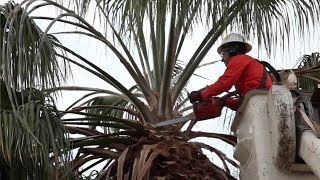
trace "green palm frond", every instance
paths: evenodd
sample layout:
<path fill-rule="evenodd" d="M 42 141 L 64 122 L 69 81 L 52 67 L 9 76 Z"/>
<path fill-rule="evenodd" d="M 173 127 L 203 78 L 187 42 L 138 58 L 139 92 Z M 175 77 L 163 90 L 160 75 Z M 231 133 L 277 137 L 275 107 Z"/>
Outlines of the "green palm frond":
<path fill-rule="evenodd" d="M 295 72 L 297 74 L 298 78 L 298 87 L 302 89 L 302 90 L 311 91 L 312 91 L 319 86 L 317 85 L 320 84 L 320 54 L 319 52 L 315 52 L 308 55 L 304 55 L 300 58 L 298 60 L 298 66 Z"/>
<path fill-rule="evenodd" d="M 44 87 L 53 87 L 60 84 L 65 80 L 68 67 L 67 62 L 58 63 L 56 53 L 57 50 L 53 43 L 54 42 L 59 44 L 59 41 L 53 36 L 49 35 L 44 37 L 43 32 L 18 4 L 11 2 L 5 4 L 0 6 L 0 21 L 1 27 L 0 31 L 1 53 L 0 63 L 1 67 L 1 77 L 6 83 L 6 84 L 11 86 L 15 89 L 21 89 L 40 85 Z"/>
<path fill-rule="evenodd" d="M 279 43 L 287 43 L 280 40 L 279 35 L 265 29 L 276 29 L 282 37 L 289 35 L 293 26 L 299 27 L 301 31 L 298 32 L 304 32 L 308 28 L 303 28 L 305 23 L 317 23 L 315 19 L 308 16 L 309 14 L 316 16 L 319 9 L 317 4 L 312 2 L 306 1 L 303 3 L 299 1 L 294 1 L 291 3 L 284 3 L 280 0 L 266 1 L 248 1 L 240 0 L 211 2 L 213 1 L 205 1 L 199 4 L 200 1 L 188 1 L 180 2 L 166 1 L 162 2 L 152 1 L 139 1 L 139 2 L 127 0 L 115 1 L 88 1 L 74 0 L 76 7 L 81 9 L 80 14 L 85 13 L 88 9 L 88 4 L 95 3 L 98 8 L 99 17 L 105 21 L 112 29 L 116 39 L 124 50 L 129 60 L 111 46 L 103 35 L 77 17 L 85 26 L 89 27 L 85 29 L 91 31 L 93 36 L 102 41 L 115 52 L 128 71 L 137 82 L 139 87 L 149 103 L 154 104 L 158 107 L 158 114 L 163 117 L 170 117 L 171 111 L 170 105 L 176 101 L 191 76 L 211 47 L 228 27 L 237 26 L 245 35 L 249 36 L 251 31 L 258 36 L 259 44 L 265 44 L 267 48 Z M 196 23 L 203 16 L 203 12 L 207 12 L 207 19 L 206 23 L 210 25 L 208 34 L 204 38 L 202 42 L 197 48 L 177 81 L 178 83 L 172 87 L 170 81 L 174 75 L 174 68 L 177 63 L 178 56 L 181 46 L 184 41 L 184 33 L 190 33 L 193 26 L 192 22 Z M 132 54 L 125 45 L 135 47 L 139 54 L 142 70 L 134 63 Z M 286 7 L 291 8 L 293 13 L 299 15 L 299 18 L 289 18 L 289 12 L 280 13 Z M 125 44 L 123 38 L 133 39 L 133 43 Z M 150 40 L 148 34 L 142 30 L 146 27 L 150 27 Z M 170 20 L 171 26 L 166 29 L 163 23 Z M 144 116 L 154 117 L 150 116 L 148 112 L 143 112 Z M 148 56 L 149 44 L 152 56 Z M 142 77 L 142 72 L 147 73 Z M 146 81 L 150 84 L 144 85 Z M 139 104 L 137 100 L 134 104 Z M 140 106 L 139 110 L 144 109 Z M 169 16 L 163 16 L 163 13 Z M 278 23 L 270 23 L 274 21 Z M 153 90 L 155 94 L 151 93 Z"/>
<path fill-rule="evenodd" d="M 61 171 L 66 172 L 67 176 L 69 170 L 67 166 L 60 166 L 69 161 L 69 155 L 67 152 L 69 146 L 65 138 L 66 131 L 59 116 L 59 112 L 52 106 L 43 104 L 38 101 L 31 101 L 21 106 L 14 114 L 12 111 L 4 111 L 1 113 L 0 130 L 0 136 L 1 156 L 2 158 L 1 165 L 8 167 L 9 171 L 5 172 L 11 174 L 10 178 L 14 178 L 11 172 L 19 171 L 23 174 L 19 174 L 17 179 L 37 178 L 54 177 L 58 177 L 61 175 Z"/>
<path fill-rule="evenodd" d="M 123 98 L 116 95 L 108 95 L 110 96 L 105 96 L 103 97 L 99 96 L 92 99 L 88 101 L 88 105 L 92 107 L 93 106 L 106 105 L 104 110 L 100 107 L 100 109 L 94 109 L 94 108 L 89 111 L 91 113 L 101 114 L 104 115 L 108 115 L 119 118 L 131 119 L 135 119 L 138 120 L 139 116 L 137 109 L 133 106 L 132 106 L 131 102 L 124 99 Z M 134 92 L 139 92 L 139 88 L 138 90 L 136 85 L 135 87 L 130 88 L 129 91 Z M 108 110 L 108 105 L 110 106 Z M 139 97 L 139 95 L 136 96 Z"/>
<path fill-rule="evenodd" d="M 68 63 L 61 59 L 63 63 L 58 63 L 56 52 L 57 48 L 53 43 L 59 44 L 59 42 L 55 37 L 50 35 L 43 37 L 44 33 L 26 13 L 22 7 L 10 1 L 10 2 L 0 6 L 0 37 L 1 44 L 0 48 L 1 56 L 0 61 L 1 71 L 1 96 L 0 103 L 1 111 L 0 122 L 1 166 L 5 167 L 6 171 L 2 172 L 12 179 L 39 179 L 56 178 L 64 176 L 68 177 L 70 170 L 65 164 L 68 162 L 70 157 L 68 151 L 69 145 L 66 139 L 67 135 L 67 131 L 62 123 L 60 115 L 53 102 L 51 97 L 46 95 L 39 89 L 57 86 L 64 81 L 66 77 L 68 67 Z M 34 87 L 40 87 L 36 90 Z"/>

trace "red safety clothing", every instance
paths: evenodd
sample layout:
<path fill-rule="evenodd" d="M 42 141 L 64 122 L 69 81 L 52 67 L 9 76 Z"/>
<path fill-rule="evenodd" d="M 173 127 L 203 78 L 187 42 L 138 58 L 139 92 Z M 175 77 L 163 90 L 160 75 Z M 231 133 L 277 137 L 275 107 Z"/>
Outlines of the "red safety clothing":
<path fill-rule="evenodd" d="M 219 77 L 217 81 L 213 84 L 207 87 L 205 90 L 201 91 L 201 95 L 203 99 L 208 98 L 212 96 L 216 96 L 224 92 L 229 91 L 234 85 L 239 95 L 244 96 L 248 91 L 260 88 L 261 83 L 263 75 L 265 68 L 262 64 L 250 56 L 248 55 L 242 54 L 231 57 L 227 65 L 227 68 L 222 76 Z M 241 101 L 238 99 L 228 99 L 226 102 L 226 106 L 236 111 L 240 105 Z M 269 89 L 271 87 L 272 83 L 271 77 L 267 74 L 265 85 L 265 89 Z"/>

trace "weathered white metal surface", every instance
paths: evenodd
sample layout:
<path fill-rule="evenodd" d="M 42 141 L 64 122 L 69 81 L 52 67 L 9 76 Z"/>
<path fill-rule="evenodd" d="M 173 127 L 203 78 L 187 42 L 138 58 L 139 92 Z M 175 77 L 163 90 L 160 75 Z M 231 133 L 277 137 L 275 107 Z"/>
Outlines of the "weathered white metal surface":
<path fill-rule="evenodd" d="M 266 104 L 266 97 L 267 91 L 250 91 L 246 96 L 242 105 L 239 109 L 236 116 L 232 126 L 236 130 L 236 134 L 238 139 L 238 144 L 234 156 L 240 163 L 240 179 L 255 179 L 259 180 L 260 172 L 260 167 L 255 164 L 259 164 L 256 152 L 254 148 L 257 140 L 257 136 L 262 137 L 264 136 L 265 132 L 260 131 L 256 137 L 256 133 L 253 120 L 258 119 L 256 120 L 263 121 L 267 121 L 266 117 L 261 116 L 261 114 L 267 114 L 265 106 Z M 257 111 L 254 113 L 250 113 L 253 108 Z"/>
<path fill-rule="evenodd" d="M 242 164 L 246 164 L 251 157 L 252 155 L 251 151 L 252 143 L 252 138 L 245 138 L 243 139 L 242 139 L 238 142 L 237 147 L 234 153 L 234 157 Z"/>
<path fill-rule="evenodd" d="M 281 170 L 290 170 L 290 166 L 294 163 L 296 154 L 296 135 L 294 113 L 295 109 L 293 105 L 293 101 L 291 93 L 285 86 L 281 85 L 273 85 L 269 92 L 267 102 L 267 106 L 269 113 L 269 117 L 271 132 L 271 140 L 272 146 L 273 160 L 276 166 Z"/>
<path fill-rule="evenodd" d="M 300 137 L 301 137 L 300 140 L 298 153 L 299 155 L 305 162 L 310 168 L 313 172 L 315 174 L 319 177 L 320 177 L 320 140 L 311 130 L 307 130 L 302 133 Z"/>
<path fill-rule="evenodd" d="M 239 109 L 232 125 L 232 131 L 236 133 L 239 143 L 234 153 L 235 158 L 239 160 L 240 164 L 240 180 L 302 180 L 314 180 L 319 179 L 312 172 L 304 172 L 282 171 L 276 166 L 274 162 L 272 138 L 271 125 L 268 108 L 267 107 L 268 91 L 254 90 L 247 94 L 242 105 Z M 303 171 L 307 171 L 308 169 L 306 165 L 294 164 L 290 167 L 294 167 L 297 169 L 302 169 Z"/>
<path fill-rule="evenodd" d="M 248 109 L 247 105 L 249 100 L 252 98 L 250 97 L 256 96 L 263 95 L 263 97 L 267 95 L 268 93 L 268 91 L 264 90 L 260 90 L 256 89 L 258 90 L 253 90 L 248 92 L 243 100 L 242 104 L 239 108 L 231 126 L 231 130 L 232 132 L 236 132 L 239 127 L 240 123 L 243 124 L 242 121 L 245 121 L 245 118 L 243 118 L 243 114 L 244 116 L 245 114 L 246 109 Z M 265 100 L 257 98 L 259 99 L 256 100 L 260 101 L 262 100 L 265 105 Z"/>

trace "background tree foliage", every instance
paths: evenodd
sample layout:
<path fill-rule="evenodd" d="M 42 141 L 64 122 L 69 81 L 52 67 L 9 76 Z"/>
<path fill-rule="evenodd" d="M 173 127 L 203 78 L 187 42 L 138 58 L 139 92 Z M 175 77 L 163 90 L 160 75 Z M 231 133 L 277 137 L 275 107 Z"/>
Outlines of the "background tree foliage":
<path fill-rule="evenodd" d="M 298 66 L 296 72 L 299 78 L 298 81 L 298 87 L 304 90 L 308 91 L 312 91 L 317 88 L 319 83 L 320 85 L 319 65 L 320 61 L 320 53 L 318 52 L 314 52 L 309 55 L 307 54 L 303 55 L 298 61 Z"/>
<path fill-rule="evenodd" d="M 185 88 L 190 78 L 210 49 L 222 34 L 230 29 L 240 32 L 249 38 L 256 37 L 259 44 L 264 46 L 269 54 L 280 44 L 283 49 L 289 41 L 285 41 L 293 32 L 300 36 L 319 23 L 320 0 L 303 1 L 299 0 L 220 0 L 188 0 L 182 1 L 158 0 L 120 0 L 114 1 L 98 0 L 92 1 L 86 0 L 62 1 L 55 2 L 48 0 L 38 1 L 26 0 L 18 4 L 9 2 L 1 6 L 0 32 L 1 44 L 1 109 L 0 144 L 2 154 L 1 165 L 3 174 L 12 179 L 82 179 L 85 172 L 98 165 L 102 168 L 92 172 L 88 178 L 113 179 L 146 179 L 151 178 L 164 179 L 168 178 L 181 179 L 188 177 L 192 179 L 230 179 L 228 164 L 237 165 L 219 150 L 206 144 L 189 140 L 199 137 L 217 138 L 235 146 L 236 141 L 233 136 L 208 132 L 192 132 L 187 134 L 180 131 L 182 124 L 163 128 L 155 128 L 153 124 L 169 119 L 184 116 L 190 113 L 186 97 L 187 92 Z M 50 30 L 55 23 L 63 23 L 76 27 L 73 30 L 54 32 L 55 35 L 64 34 L 78 34 L 95 39 L 113 52 L 136 84 L 130 87 L 93 63 L 92 59 L 84 57 L 70 47 L 60 43 Z M 92 87 L 62 86 L 70 66 L 80 67 L 113 87 L 115 90 Z M 193 55 L 187 61 L 183 67 L 178 60 L 187 36 L 194 35 L 193 28 L 201 23 L 207 25 L 208 31 L 199 45 L 195 46 Z M 87 93 L 64 110 L 57 108 L 51 96 L 59 90 L 85 91 Z M 32 12 L 46 6 L 52 6 L 61 10 L 57 17 L 40 16 L 32 16 Z M 224 166 L 223 170 L 210 162 L 200 149 L 206 149 L 218 155 Z M 87 13 L 93 13 L 105 28 L 100 30 L 84 19 Z M 40 29 L 34 21 L 47 20 L 49 24 L 46 29 Z M 113 32 L 113 37 L 107 36 L 109 31 Z M 96 11 L 89 11 L 93 6 Z M 18 169 L 21 173 L 16 177 Z"/>

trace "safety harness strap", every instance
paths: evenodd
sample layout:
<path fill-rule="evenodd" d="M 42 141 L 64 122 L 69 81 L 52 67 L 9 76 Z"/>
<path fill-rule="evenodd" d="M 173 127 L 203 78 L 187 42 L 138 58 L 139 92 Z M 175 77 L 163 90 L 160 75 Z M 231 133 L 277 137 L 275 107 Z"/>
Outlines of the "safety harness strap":
<path fill-rule="evenodd" d="M 273 74 L 277 81 L 279 82 L 281 81 L 280 76 L 278 72 L 272 65 L 265 61 L 260 61 L 256 59 L 259 62 L 263 65 L 264 70 L 263 75 L 259 89 L 265 89 L 266 87 L 267 73 L 268 75 L 266 68 L 268 68 L 268 70 L 269 70 L 271 74 Z"/>
<path fill-rule="evenodd" d="M 260 61 L 258 60 L 263 66 L 269 70 L 271 74 L 273 74 L 277 81 L 280 82 L 281 80 L 280 75 L 276 69 L 269 63 L 265 61 Z"/>
<path fill-rule="evenodd" d="M 259 89 L 265 89 L 266 87 L 267 73 L 267 71 L 265 67 L 263 65 L 264 73 L 263 71 L 263 76 L 260 84 Z"/>

